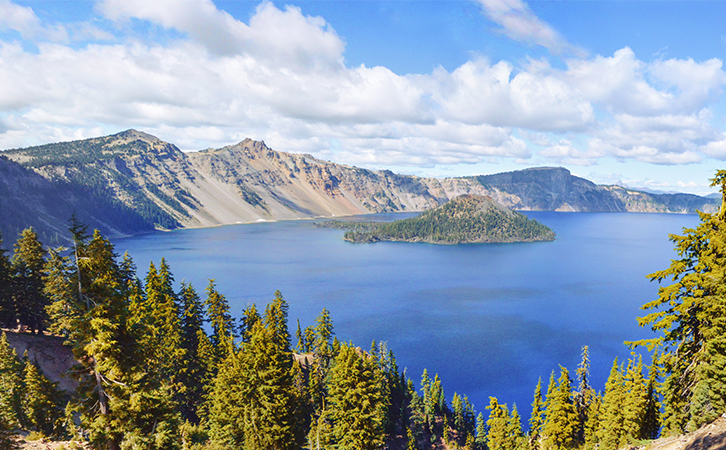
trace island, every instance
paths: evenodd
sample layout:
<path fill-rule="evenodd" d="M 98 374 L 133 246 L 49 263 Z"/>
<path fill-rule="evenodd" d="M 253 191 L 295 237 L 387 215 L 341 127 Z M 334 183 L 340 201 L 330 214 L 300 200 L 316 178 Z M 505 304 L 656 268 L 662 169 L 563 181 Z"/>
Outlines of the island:
<path fill-rule="evenodd" d="M 360 243 L 369 243 L 382 241 L 421 242 L 437 244 L 486 243 L 497 243 L 550 241 L 555 239 L 555 233 L 548 227 L 535 220 L 528 218 L 523 214 L 511 210 L 487 196 L 466 194 L 459 196 L 438 207 L 423 213 L 418 216 L 386 223 L 382 222 L 362 222 L 328 221 L 318 225 L 325 227 L 348 229 L 344 236 L 345 241 Z"/>

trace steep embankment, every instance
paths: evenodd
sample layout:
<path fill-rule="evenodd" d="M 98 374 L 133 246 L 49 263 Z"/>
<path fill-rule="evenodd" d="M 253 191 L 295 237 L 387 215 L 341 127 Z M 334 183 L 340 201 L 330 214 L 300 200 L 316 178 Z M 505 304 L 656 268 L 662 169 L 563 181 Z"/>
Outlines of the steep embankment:
<path fill-rule="evenodd" d="M 537 168 L 485 176 L 439 179 L 400 175 L 387 171 L 374 171 L 323 161 L 308 155 L 274 151 L 260 141 L 246 140 L 224 148 L 185 153 L 172 144 L 136 130 L 130 130 L 110 136 L 6 151 L 0 160 L 0 229 L 7 239 L 13 239 L 22 228 L 33 225 L 48 244 L 58 243 L 74 210 L 80 220 L 110 236 L 133 234 L 160 228 L 196 227 L 254 221 L 382 212 L 423 211 L 436 207 L 461 194 L 487 195 L 509 208 L 523 210 L 676 212 L 715 211 L 718 200 L 684 194 L 657 195 L 609 186 L 598 186 L 587 180 L 574 176 L 565 168 Z"/>

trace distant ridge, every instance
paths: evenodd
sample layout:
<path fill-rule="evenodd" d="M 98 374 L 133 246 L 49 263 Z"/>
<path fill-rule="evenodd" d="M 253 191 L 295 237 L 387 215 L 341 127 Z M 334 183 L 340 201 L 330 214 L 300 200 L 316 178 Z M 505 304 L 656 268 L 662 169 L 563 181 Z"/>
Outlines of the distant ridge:
<path fill-rule="evenodd" d="M 700 210 L 712 213 L 720 204 L 719 200 L 687 194 L 651 194 L 617 186 L 599 186 L 560 167 L 542 167 L 490 175 L 439 179 L 400 175 L 387 170 L 374 171 L 320 160 L 308 155 L 274 151 L 261 142 L 248 139 L 223 148 L 184 153 L 174 145 L 137 130 L 127 130 L 110 136 L 10 150 L 0 152 L 0 227 L 8 247 L 22 228 L 33 225 L 48 244 L 62 243 L 66 235 L 67 221 L 74 210 L 81 220 L 111 236 L 130 235 L 151 230 L 209 226 L 266 220 L 280 220 L 386 212 L 423 211 L 436 207 L 461 194 L 486 195 L 509 208 L 523 210 L 583 211 L 624 211 L 690 213 Z"/>

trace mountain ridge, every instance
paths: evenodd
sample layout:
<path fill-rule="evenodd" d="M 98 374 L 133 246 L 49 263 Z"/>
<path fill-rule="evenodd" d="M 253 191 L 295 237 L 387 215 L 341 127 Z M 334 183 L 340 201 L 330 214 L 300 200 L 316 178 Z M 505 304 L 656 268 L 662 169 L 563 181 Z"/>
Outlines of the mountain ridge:
<path fill-rule="evenodd" d="M 389 170 L 372 170 L 320 160 L 310 155 L 275 151 L 262 142 L 249 139 L 217 149 L 183 152 L 176 146 L 141 131 L 131 129 L 113 135 L 4 151 L 0 153 L 0 195 L 9 197 L 0 202 L 0 230 L 7 239 L 13 239 L 22 228 L 33 225 L 50 244 L 62 242 L 68 218 L 74 211 L 80 219 L 110 236 L 131 235 L 152 230 L 210 226 L 259 221 L 297 219 L 371 213 L 425 211 L 441 205 L 462 193 L 488 196 L 510 209 L 589 212 L 620 211 L 694 213 L 697 209 L 714 212 L 719 201 L 689 194 L 651 194 L 615 186 L 599 186 L 560 167 L 540 167 L 496 174 L 442 179 L 395 174 Z"/>

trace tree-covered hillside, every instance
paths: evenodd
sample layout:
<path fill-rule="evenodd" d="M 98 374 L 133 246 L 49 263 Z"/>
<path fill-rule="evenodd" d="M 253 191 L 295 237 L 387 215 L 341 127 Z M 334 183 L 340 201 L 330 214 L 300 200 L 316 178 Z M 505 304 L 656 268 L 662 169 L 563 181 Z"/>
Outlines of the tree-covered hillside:
<path fill-rule="evenodd" d="M 445 395 L 445 381 L 425 370 L 418 382 L 402 371 L 387 344 L 373 342 L 369 350 L 337 339 L 331 315 L 324 308 L 314 323 L 289 333 L 287 302 L 278 291 L 264 307 L 251 304 L 236 318 L 212 279 L 202 296 L 186 282 L 176 287 L 171 269 L 162 257 L 141 280 L 130 257 L 116 255 L 112 244 L 98 231 L 90 235 L 78 221 L 71 222 L 71 248 L 44 248 L 33 229 L 26 229 L 16 240 L 12 257 L 0 250 L 0 320 L 5 328 L 62 336 L 79 363 L 67 373 L 78 381 L 74 392 L 61 392 L 28 357 L 19 357 L 4 338 L 0 339 L 0 449 L 14 448 L 13 434 L 23 430 L 50 437 L 64 437 L 88 442 L 93 448 L 115 450 L 210 450 L 231 449 L 422 450 L 614 450 L 645 443 L 658 436 L 677 435 L 711 421 L 726 409 L 726 198 L 720 212 L 701 215 L 701 225 L 672 237 L 679 257 L 667 268 L 648 276 L 662 283 L 657 299 L 643 306 L 652 312 L 639 321 L 657 332 L 654 339 L 641 342 L 653 352 L 650 366 L 636 353 L 627 361 L 614 361 L 604 391 L 591 386 L 589 347 L 583 346 L 581 363 L 573 372 L 564 367 L 551 371 L 547 385 L 536 384 L 528 426 L 523 426 L 518 408 L 491 397 L 484 415 L 462 394 Z M 726 196 L 726 171 L 719 171 L 713 182 Z"/>
<path fill-rule="evenodd" d="M 546 226 L 519 213 L 509 210 L 488 197 L 472 195 L 462 195 L 437 208 L 427 211 L 416 217 L 394 221 L 390 223 L 364 224 L 351 222 L 349 226 L 350 230 L 343 237 L 352 242 L 400 241 L 445 244 L 507 242 L 521 242 L 551 240 L 555 238 L 554 232 Z M 330 226 L 342 226 L 339 222 Z"/>

